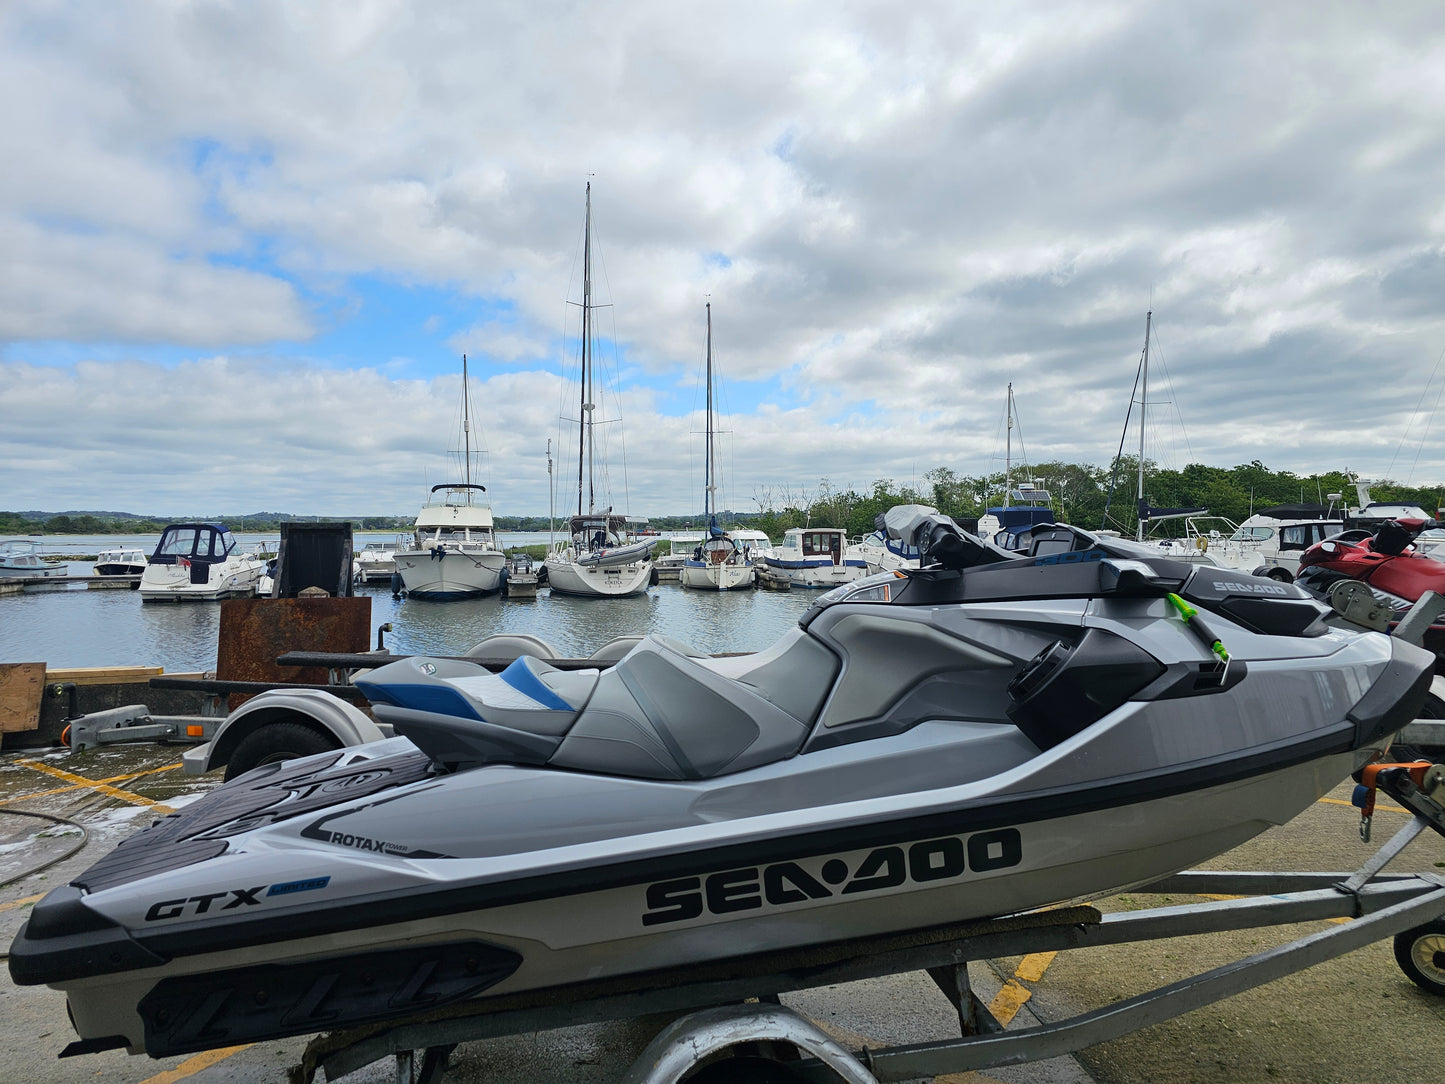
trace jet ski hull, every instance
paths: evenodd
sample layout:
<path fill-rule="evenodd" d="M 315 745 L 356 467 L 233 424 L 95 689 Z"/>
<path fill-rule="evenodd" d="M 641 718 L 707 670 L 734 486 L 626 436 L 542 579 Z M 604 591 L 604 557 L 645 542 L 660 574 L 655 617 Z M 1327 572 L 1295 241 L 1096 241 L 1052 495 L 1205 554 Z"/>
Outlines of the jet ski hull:
<path fill-rule="evenodd" d="M 67 993 L 76 1029 L 81 1036 L 124 1036 L 131 1050 L 166 1056 L 430 1011 L 447 1004 L 636 973 L 656 973 L 655 984 L 682 980 L 691 964 L 983 918 L 1127 889 L 1194 865 L 1297 815 L 1349 774 L 1358 758 L 1343 753 L 1218 786 L 1069 816 L 957 834 L 929 835 L 849 850 L 738 864 L 591 891 L 579 890 L 513 903 L 178 957 L 155 968 L 53 983 Z M 238 885 L 262 875 L 239 862 L 225 874 Z M 272 860 L 265 871 L 286 873 L 288 864 Z M 197 908 L 177 896 L 172 906 Z M 217 911 L 218 928 L 231 924 Z"/>

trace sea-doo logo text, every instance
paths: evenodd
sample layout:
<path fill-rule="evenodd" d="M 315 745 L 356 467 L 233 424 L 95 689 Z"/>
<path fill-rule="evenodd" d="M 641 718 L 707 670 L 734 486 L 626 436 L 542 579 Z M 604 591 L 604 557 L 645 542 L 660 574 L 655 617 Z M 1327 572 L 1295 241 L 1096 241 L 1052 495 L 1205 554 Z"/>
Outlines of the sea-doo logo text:
<path fill-rule="evenodd" d="M 1215 590 L 1225 593 L 1263 594 L 1279 596 L 1287 596 L 1290 592 L 1284 587 L 1277 584 L 1247 584 L 1223 581 L 1213 581 L 1212 586 Z"/>
<path fill-rule="evenodd" d="M 260 901 L 254 896 L 268 886 L 262 885 L 246 889 L 234 889 L 183 898 L 159 901 L 152 904 L 145 914 L 145 921 L 155 921 L 179 917 L 189 909 L 191 914 L 199 915 L 209 912 L 216 901 L 232 897 L 223 905 L 215 909 L 219 911 L 231 910 L 244 906 L 259 905 Z"/>
<path fill-rule="evenodd" d="M 925 883 L 957 878 L 969 870 L 979 873 L 1016 866 L 1022 861 L 1021 836 L 1015 828 L 979 832 L 965 838 L 950 836 L 902 846 L 879 847 L 867 853 L 852 871 L 844 859 L 832 856 L 821 863 L 816 876 L 795 861 L 729 870 L 702 877 L 690 877 L 650 884 L 646 892 L 647 909 L 641 918 L 644 926 L 694 919 L 706 912 L 716 915 L 761 908 L 764 904 L 783 906 L 819 899 L 898 888 L 908 882 Z"/>

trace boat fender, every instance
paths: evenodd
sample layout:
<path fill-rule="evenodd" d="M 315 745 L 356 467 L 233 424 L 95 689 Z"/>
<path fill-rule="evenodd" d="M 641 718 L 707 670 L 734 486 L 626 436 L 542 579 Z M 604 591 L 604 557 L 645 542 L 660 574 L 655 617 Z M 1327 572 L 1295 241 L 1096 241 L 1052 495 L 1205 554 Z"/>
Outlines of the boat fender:
<path fill-rule="evenodd" d="M 659 574 L 657 569 L 654 565 L 650 571 L 649 576 L 649 586 L 655 586 L 659 584 Z"/>
<path fill-rule="evenodd" d="M 505 567 L 500 570 L 499 577 L 499 585 L 500 597 L 506 599 L 509 595 L 509 589 L 508 585 L 509 575 Z"/>

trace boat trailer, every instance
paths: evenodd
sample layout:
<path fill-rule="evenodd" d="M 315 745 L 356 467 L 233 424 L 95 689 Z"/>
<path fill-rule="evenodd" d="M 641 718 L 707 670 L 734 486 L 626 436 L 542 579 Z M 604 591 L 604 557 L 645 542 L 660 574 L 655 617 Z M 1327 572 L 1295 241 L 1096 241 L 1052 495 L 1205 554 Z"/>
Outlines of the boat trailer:
<path fill-rule="evenodd" d="M 389 1056 L 395 1058 L 397 1084 L 438 1084 L 454 1048 L 462 1042 L 663 1013 L 680 1016 L 660 1032 L 623 1077 L 624 1084 L 672 1084 L 736 1056 L 778 1058 L 776 1070 L 801 1081 L 875 1084 L 1038 1061 L 1102 1044 L 1393 936 L 1396 960 L 1409 978 L 1427 991 L 1445 997 L 1445 877 L 1434 874 L 1384 874 L 1382 869 L 1427 827 L 1445 836 L 1445 765 L 1423 763 L 1371 766 L 1355 793 L 1366 838 L 1377 789 L 1401 804 L 1414 817 L 1354 873 L 1185 871 L 1133 891 L 1241 897 L 1113 914 L 1083 905 L 723 961 L 714 964 L 487 999 L 421 1016 L 316 1037 L 290 1072 L 290 1084 L 311 1084 L 319 1069 L 330 1082 Z M 969 961 L 1332 919 L 1352 920 L 1099 1009 L 1031 1028 L 1006 1032 L 971 987 Z M 961 1035 L 956 1039 L 873 1048 L 852 1054 L 805 1017 L 779 1004 L 779 994 L 831 984 L 924 969 L 957 1009 Z M 740 1071 L 715 1080 L 746 1080 Z"/>

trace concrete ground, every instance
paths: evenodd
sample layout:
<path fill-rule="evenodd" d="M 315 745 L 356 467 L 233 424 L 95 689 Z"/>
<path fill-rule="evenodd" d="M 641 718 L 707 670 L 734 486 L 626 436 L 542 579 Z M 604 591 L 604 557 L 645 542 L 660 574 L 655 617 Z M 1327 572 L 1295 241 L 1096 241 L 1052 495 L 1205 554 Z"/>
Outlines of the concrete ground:
<path fill-rule="evenodd" d="M 938 1081 L 1007 1084 L 1278 1081 L 1434 1081 L 1440 1078 L 1445 998 L 1429 996 L 1405 979 L 1385 942 L 1072 1057 L 1039 1064 L 938 1077 Z M 136 746 L 87 753 L 7 754 L 0 758 L 0 809 L 52 813 L 84 824 L 91 838 L 81 852 L 42 873 L 25 874 L 80 840 L 72 826 L 0 814 L 0 883 L 0 902 L 0 950 L 9 944 L 34 899 L 96 860 L 127 834 L 216 784 L 182 776 L 176 748 Z M 1014 1029 L 1095 1008 L 1325 927 L 1323 922 L 976 963 L 971 968 L 975 988 Z M 101 1080 L 127 1084 L 198 1082 L 280 1082 L 300 1059 L 306 1039 L 294 1039 L 159 1061 L 114 1052 L 56 1061 L 56 1054 L 72 1037 L 61 995 L 46 988 L 15 987 L 6 974 L 0 978 L 0 1017 L 4 1022 L 2 1078 L 56 1084 Z M 447 1081 L 582 1084 L 616 1080 L 664 1022 L 651 1018 L 465 1044 L 455 1052 Z M 956 1036 L 954 1012 L 925 974 L 916 973 L 807 991 L 783 998 L 851 1049 Z M 1370 854 L 1357 837 L 1358 817 L 1345 784 L 1293 821 L 1214 861 L 1220 869 L 1353 870 Z M 1445 874 L 1445 838 L 1429 833 L 1414 842 L 1389 869 Z M 1405 813 L 1383 800 L 1375 818 L 1377 844 L 1407 820 Z M 1102 902 L 1104 911 L 1193 901 L 1127 894 Z M 363 1084 L 396 1080 L 394 1066 L 385 1061 L 345 1078 Z"/>

